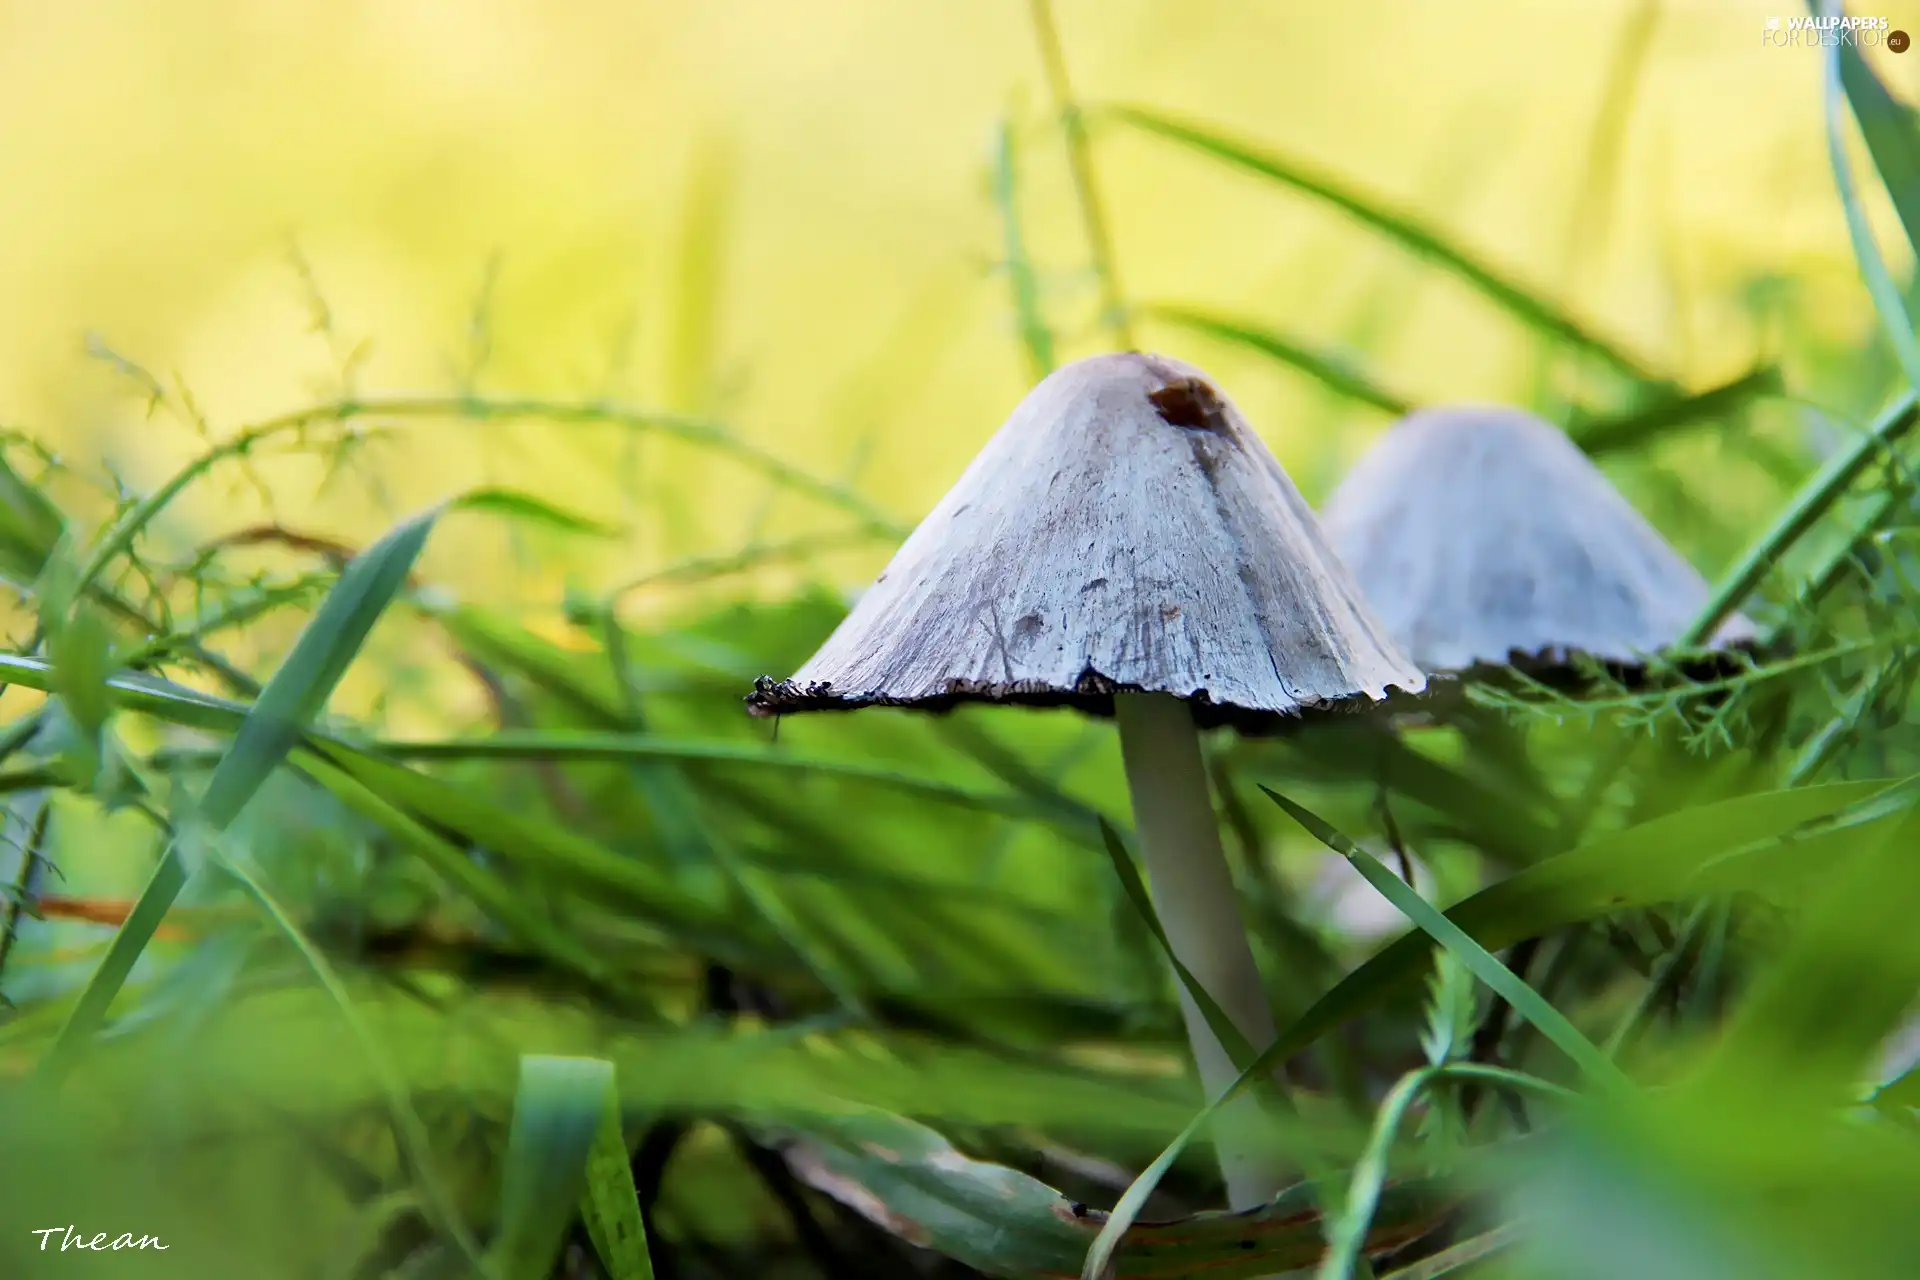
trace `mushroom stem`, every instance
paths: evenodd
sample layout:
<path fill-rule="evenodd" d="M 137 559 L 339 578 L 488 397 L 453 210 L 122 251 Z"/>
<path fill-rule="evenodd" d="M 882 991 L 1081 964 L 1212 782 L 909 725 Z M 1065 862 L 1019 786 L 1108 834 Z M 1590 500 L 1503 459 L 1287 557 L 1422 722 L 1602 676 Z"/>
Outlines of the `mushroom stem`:
<path fill-rule="evenodd" d="M 1268 1047 L 1277 1035 L 1268 999 L 1251 950 L 1218 830 L 1195 723 L 1187 704 L 1169 694 L 1116 694 L 1115 709 L 1128 785 L 1156 911 L 1173 952 L 1258 1052 Z M 1256 1100 L 1249 1095 L 1231 1102 L 1216 1119 L 1214 1143 L 1233 1210 L 1265 1205 L 1286 1185 L 1286 1171 Z M 1219 1097 L 1238 1077 L 1237 1069 L 1181 983 L 1178 996 L 1199 1073 L 1209 1100 Z"/>

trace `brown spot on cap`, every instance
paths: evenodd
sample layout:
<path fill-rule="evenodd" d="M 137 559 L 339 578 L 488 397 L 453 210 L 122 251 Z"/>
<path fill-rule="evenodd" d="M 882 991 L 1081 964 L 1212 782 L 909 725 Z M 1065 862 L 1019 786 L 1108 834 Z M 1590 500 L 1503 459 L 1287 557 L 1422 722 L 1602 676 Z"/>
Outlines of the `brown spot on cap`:
<path fill-rule="evenodd" d="M 1216 433 L 1224 433 L 1226 426 L 1224 408 L 1217 392 L 1206 381 L 1192 377 L 1180 377 L 1149 393 L 1148 397 L 1161 419 L 1171 425 Z"/>

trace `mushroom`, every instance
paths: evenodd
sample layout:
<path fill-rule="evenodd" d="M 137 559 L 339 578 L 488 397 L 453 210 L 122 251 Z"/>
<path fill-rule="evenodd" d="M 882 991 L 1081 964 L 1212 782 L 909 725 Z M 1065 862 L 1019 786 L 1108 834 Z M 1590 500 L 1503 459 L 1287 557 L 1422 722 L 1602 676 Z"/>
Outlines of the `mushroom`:
<path fill-rule="evenodd" d="M 1566 668 L 1577 653 L 1622 668 L 1639 668 L 1653 654 L 1676 643 L 1709 600 L 1709 584 L 1629 503 L 1564 432 L 1525 411 L 1501 406 L 1462 405 L 1416 411 L 1401 420 L 1354 466 L 1322 507 L 1324 532 L 1400 646 L 1428 673 L 1454 673 L 1477 667 Z M 1757 638 L 1752 623 L 1736 614 L 1708 642 L 1715 650 L 1750 644 Z"/>
<path fill-rule="evenodd" d="M 758 716 L 890 705 L 942 711 L 966 701 L 1063 708 L 1115 718 L 1147 876 L 1172 950 L 1257 1050 L 1276 1038 L 1272 1012 L 1252 956 L 1215 820 L 1197 730 L 1227 724 L 1249 732 L 1274 731 L 1307 714 L 1424 690 L 1424 676 L 1394 645 L 1327 544 L 1300 493 L 1236 408 L 1195 367 L 1157 354 L 1125 353 L 1090 357 L 1057 370 L 1031 391 L 814 656 L 789 680 L 759 679 L 747 705 Z M 1229 1106 L 1214 1140 L 1234 1208 L 1270 1200 L 1284 1173 L 1244 1098 Z M 1183 987 L 1179 999 L 1204 1088 L 1216 1098 L 1238 1074 Z"/>

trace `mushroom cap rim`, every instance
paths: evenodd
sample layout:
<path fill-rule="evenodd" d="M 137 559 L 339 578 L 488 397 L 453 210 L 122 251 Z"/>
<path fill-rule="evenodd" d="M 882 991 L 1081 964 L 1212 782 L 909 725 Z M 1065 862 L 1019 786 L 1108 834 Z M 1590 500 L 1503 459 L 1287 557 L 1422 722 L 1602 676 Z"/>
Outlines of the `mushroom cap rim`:
<path fill-rule="evenodd" d="M 943 714 L 968 704 L 1016 706 L 1031 709 L 1071 709 L 1100 719 L 1113 717 L 1115 695 L 1160 693 L 1187 702 L 1200 729 L 1229 727 L 1246 736 L 1273 736 L 1317 721 L 1363 714 L 1375 708 L 1412 705 L 1424 697 L 1425 690 L 1389 684 L 1378 699 L 1364 689 L 1283 709 L 1246 707 L 1214 700 L 1204 688 L 1185 693 L 1116 682 L 1089 668 L 1070 689 L 1041 683 L 983 684 L 953 681 L 945 693 L 895 698 L 883 691 L 837 692 L 829 682 L 799 683 L 763 675 L 745 700 L 749 713 L 760 718 L 819 712 L 844 712 L 885 707 Z"/>

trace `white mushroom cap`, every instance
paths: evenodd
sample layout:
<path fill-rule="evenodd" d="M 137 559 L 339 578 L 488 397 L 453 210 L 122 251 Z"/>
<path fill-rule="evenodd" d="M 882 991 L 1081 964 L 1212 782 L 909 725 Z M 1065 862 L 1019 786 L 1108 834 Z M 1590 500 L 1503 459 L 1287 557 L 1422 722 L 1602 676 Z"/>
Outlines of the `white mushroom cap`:
<path fill-rule="evenodd" d="M 1709 584 L 1628 502 L 1563 431 L 1524 411 L 1508 407 L 1468 405 L 1421 410 L 1404 418 L 1356 464 L 1322 508 L 1326 534 L 1399 644 L 1428 672 L 1452 672 L 1479 665 L 1561 665 L 1578 654 L 1618 665 L 1635 666 L 1674 643 L 1706 606 Z M 1737 615 L 1722 625 L 1709 646 L 1722 649 L 1755 641 L 1754 627 Z"/>
<path fill-rule="evenodd" d="M 1192 701 L 1199 722 L 1266 730 L 1280 718 L 1357 699 L 1384 700 L 1391 685 L 1418 694 L 1425 678 L 1391 641 L 1326 543 L 1313 514 L 1279 464 L 1234 406 L 1194 367 L 1166 357 L 1128 352 L 1085 359 L 1056 371 L 1031 391 L 818 652 L 790 681 L 760 680 L 748 706 L 759 716 L 883 704 L 945 709 L 965 700 L 1063 706 L 1110 715 L 1115 691 L 1163 692 Z"/>

